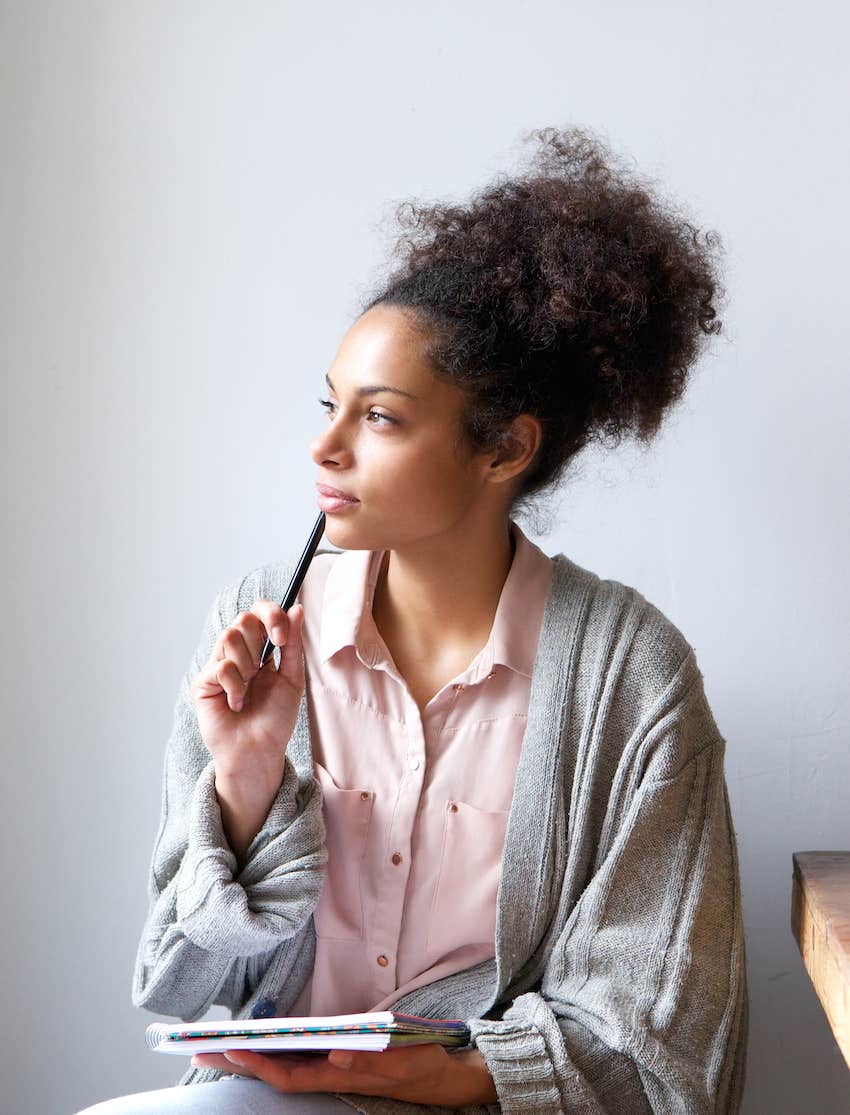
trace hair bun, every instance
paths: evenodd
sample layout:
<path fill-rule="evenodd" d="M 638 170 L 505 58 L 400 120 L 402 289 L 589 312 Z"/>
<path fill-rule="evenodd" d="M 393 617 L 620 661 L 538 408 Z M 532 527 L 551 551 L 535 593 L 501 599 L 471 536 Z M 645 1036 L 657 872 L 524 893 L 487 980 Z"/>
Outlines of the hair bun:
<path fill-rule="evenodd" d="M 716 271 L 721 242 L 716 232 L 701 233 L 685 215 L 587 129 L 533 130 L 522 138 L 539 144 L 526 171 L 498 177 L 463 205 L 402 202 L 395 212 L 401 230 L 393 252 L 400 265 L 363 307 L 362 313 L 381 301 L 410 310 L 425 329 L 435 373 L 455 383 L 467 396 L 466 434 L 477 448 L 492 445 L 498 433 L 520 413 L 534 413 L 544 425 L 544 442 L 525 478 L 522 497 L 557 481 L 569 460 L 590 441 L 608 439 L 616 445 L 627 432 L 646 442 L 656 433 L 666 412 L 683 394 L 688 374 L 708 336 L 721 332 L 716 305 L 722 293 Z"/>

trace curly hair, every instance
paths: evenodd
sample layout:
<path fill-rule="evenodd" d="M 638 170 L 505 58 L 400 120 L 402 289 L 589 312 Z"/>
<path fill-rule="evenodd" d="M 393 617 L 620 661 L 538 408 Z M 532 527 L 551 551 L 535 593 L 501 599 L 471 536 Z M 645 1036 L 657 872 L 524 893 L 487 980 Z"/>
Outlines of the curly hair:
<path fill-rule="evenodd" d="M 543 440 L 521 479 L 511 509 L 523 508 L 531 496 L 557 484 L 570 460 L 589 442 L 618 445 L 627 432 L 646 444 L 657 431 L 666 412 L 683 394 L 688 370 L 700 354 L 706 335 L 720 333 L 716 304 L 722 293 L 715 266 L 722 245 L 716 232 L 701 233 L 676 207 L 653 191 L 652 183 L 635 175 L 585 128 L 542 128 L 521 137 L 541 141 L 528 172 L 500 176 L 463 206 L 403 201 L 395 211 L 401 229 L 393 253 L 403 261 L 361 305 L 361 314 L 381 302 L 405 310 L 421 335 L 435 375 L 459 387 L 464 399 L 461 436 L 473 450 L 497 448 L 514 418 L 525 412 L 540 420 Z"/>

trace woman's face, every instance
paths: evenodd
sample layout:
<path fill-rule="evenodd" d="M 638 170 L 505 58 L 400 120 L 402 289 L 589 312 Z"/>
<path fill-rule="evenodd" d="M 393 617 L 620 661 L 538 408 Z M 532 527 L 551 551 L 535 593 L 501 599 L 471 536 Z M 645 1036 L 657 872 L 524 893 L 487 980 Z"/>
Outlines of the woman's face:
<path fill-rule="evenodd" d="M 327 374 L 327 423 L 309 448 L 318 469 L 317 482 L 354 496 L 357 501 L 341 506 L 318 499 L 326 515 L 325 536 L 340 549 L 400 549 L 459 528 L 485 492 L 492 499 L 492 486 L 485 483 L 485 455 L 474 455 L 464 446 L 458 447 L 462 398 L 458 389 L 435 377 L 420 349 L 421 342 L 403 311 L 380 303 L 362 315 L 347 332 Z"/>

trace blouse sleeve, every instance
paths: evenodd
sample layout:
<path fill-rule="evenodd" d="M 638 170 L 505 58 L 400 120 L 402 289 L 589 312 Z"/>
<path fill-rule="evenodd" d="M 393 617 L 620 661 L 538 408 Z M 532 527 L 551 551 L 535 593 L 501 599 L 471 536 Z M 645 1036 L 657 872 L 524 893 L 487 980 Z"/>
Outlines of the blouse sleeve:
<path fill-rule="evenodd" d="M 737 1112 L 743 1080 L 739 1043 L 747 1025 L 745 961 L 736 845 L 723 769 L 724 743 L 719 735 L 662 777 L 649 766 L 609 847 L 555 940 L 539 989 L 517 996 L 499 1020 L 472 1020 L 472 1036 L 494 1079 L 503 1113 L 646 1115 Z M 696 696 L 704 702 L 700 678 Z"/>
<path fill-rule="evenodd" d="M 241 872 L 226 839 L 214 783 L 214 765 L 200 735 L 190 688 L 192 679 L 208 659 L 219 635 L 256 596 L 256 589 L 248 578 L 219 592 L 210 608 L 188 673 L 182 677 L 166 752 L 161 819 L 149 875 L 149 908 L 137 954 L 132 991 L 133 1004 L 188 1020 L 199 1017 L 215 1002 L 236 1009 L 248 998 L 278 944 L 300 932 L 315 907 L 323 882 L 326 857 L 320 790 L 312 776 L 301 779 L 288 755 L 281 783 L 263 826 L 249 846 Z"/>

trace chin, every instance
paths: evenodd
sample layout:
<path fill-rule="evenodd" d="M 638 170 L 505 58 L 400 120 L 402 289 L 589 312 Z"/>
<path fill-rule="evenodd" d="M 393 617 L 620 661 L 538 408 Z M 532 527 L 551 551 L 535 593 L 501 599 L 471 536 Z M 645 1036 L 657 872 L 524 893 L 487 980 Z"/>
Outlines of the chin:
<path fill-rule="evenodd" d="M 339 549 L 372 551 L 396 549 L 400 545 L 404 545 L 405 538 L 403 530 L 393 519 L 389 525 L 382 523 L 374 524 L 363 521 L 356 521 L 355 517 L 344 513 L 338 516 L 331 514 L 326 515 L 324 538 L 331 544 Z M 414 539 L 419 536 L 418 532 L 413 534 Z"/>
<path fill-rule="evenodd" d="M 331 513 L 326 513 L 325 527 L 322 538 L 338 549 L 372 549 L 377 548 L 368 537 L 369 532 L 356 524 L 346 520 L 346 515 L 337 516 Z"/>

